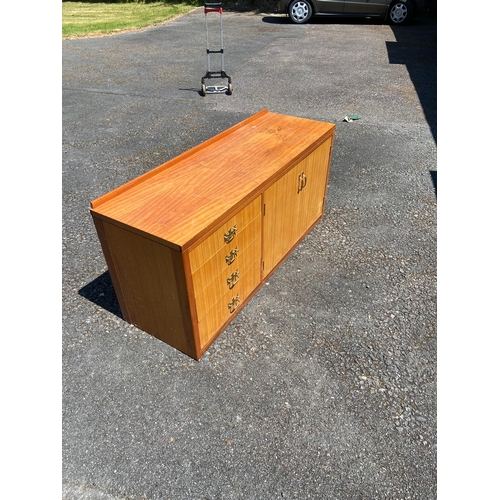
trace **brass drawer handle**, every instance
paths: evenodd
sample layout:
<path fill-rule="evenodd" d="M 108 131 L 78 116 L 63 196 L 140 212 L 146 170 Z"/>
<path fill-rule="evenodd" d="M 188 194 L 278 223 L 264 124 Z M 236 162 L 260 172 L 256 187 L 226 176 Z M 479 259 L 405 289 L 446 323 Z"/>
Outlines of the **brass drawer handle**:
<path fill-rule="evenodd" d="M 304 189 L 307 183 L 307 177 L 306 177 L 304 172 L 303 172 L 299 175 L 298 179 L 299 183 L 298 188 L 298 193 Z"/>
<path fill-rule="evenodd" d="M 229 229 L 227 234 L 224 234 L 224 242 L 227 244 L 231 242 L 234 238 L 236 235 L 237 230 L 238 230 L 236 225 L 234 225 L 234 227 Z"/>
<path fill-rule="evenodd" d="M 238 283 L 240 278 L 239 275 L 239 271 L 237 268 L 236 271 L 231 274 L 231 275 L 226 281 L 229 288 L 230 289 L 231 289 Z"/>
<path fill-rule="evenodd" d="M 230 251 L 229 256 L 228 254 L 225 258 L 227 265 L 229 265 L 233 263 L 237 256 L 237 254 L 239 251 L 237 247 L 235 249 Z"/>
<path fill-rule="evenodd" d="M 233 297 L 232 301 L 228 303 L 228 310 L 229 308 L 231 315 L 237 309 L 240 304 L 240 301 L 239 294 L 234 297 Z"/>

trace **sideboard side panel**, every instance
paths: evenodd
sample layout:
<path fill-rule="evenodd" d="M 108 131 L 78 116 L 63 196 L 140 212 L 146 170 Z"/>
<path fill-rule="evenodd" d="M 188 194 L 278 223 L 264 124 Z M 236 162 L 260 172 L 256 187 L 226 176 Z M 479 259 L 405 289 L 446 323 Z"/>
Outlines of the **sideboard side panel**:
<path fill-rule="evenodd" d="M 196 354 L 193 344 L 191 324 L 189 320 L 189 304 L 185 282 L 182 270 L 182 257 L 180 252 L 104 221 L 103 226 L 116 276 L 126 301 L 126 306 L 129 316 L 129 322 L 148 333 L 189 355 L 195 358 Z"/>
<path fill-rule="evenodd" d="M 99 217 L 97 217 L 92 213 L 94 223 L 102 249 L 108 269 L 120 307 L 123 319 L 130 323 L 131 321 L 130 316 L 127 309 L 127 305 L 115 267 L 111 254 L 106 235 L 105 224 Z"/>

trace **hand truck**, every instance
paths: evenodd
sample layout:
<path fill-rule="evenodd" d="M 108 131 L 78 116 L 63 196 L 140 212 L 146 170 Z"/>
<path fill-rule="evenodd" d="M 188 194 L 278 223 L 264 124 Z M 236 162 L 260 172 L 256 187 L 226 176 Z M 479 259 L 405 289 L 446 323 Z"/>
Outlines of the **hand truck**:
<path fill-rule="evenodd" d="M 226 74 L 224 67 L 223 29 L 222 28 L 222 4 L 218 2 L 216 3 L 205 3 L 204 6 L 206 33 L 207 71 L 205 75 L 201 80 L 201 93 L 203 97 L 208 93 L 226 93 L 227 95 L 231 95 L 233 91 L 231 77 Z M 209 38 L 207 14 L 212 12 L 218 12 L 220 16 L 220 50 L 210 50 L 209 45 Z M 210 54 L 214 54 L 219 52 L 221 55 L 221 71 L 211 71 L 210 58 Z M 205 84 L 205 80 L 214 78 L 223 79 L 227 79 L 227 85 L 214 85 L 208 86 Z"/>

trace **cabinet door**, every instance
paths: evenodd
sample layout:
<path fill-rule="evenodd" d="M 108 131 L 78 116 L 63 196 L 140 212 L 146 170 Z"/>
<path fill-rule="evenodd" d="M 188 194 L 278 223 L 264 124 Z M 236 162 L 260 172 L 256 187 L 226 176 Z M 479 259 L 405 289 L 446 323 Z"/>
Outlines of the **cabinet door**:
<path fill-rule="evenodd" d="M 297 238 L 296 219 L 296 215 L 299 211 L 298 186 L 298 170 L 296 166 L 284 175 L 269 188 L 264 193 L 263 242 L 263 276 L 266 276 L 288 252 L 292 247 Z"/>
<path fill-rule="evenodd" d="M 327 180 L 329 168 L 332 140 L 328 139 L 307 157 L 285 174 L 264 193 L 265 212 L 263 219 L 263 277 L 267 276 L 280 261 L 294 246 L 311 226 L 322 215 Z"/>
<path fill-rule="evenodd" d="M 331 140 L 327 140 L 297 166 L 297 175 L 300 180 L 301 178 L 299 191 L 297 197 L 299 201 L 294 218 L 296 222 L 296 236 L 298 240 L 323 213 L 324 201 L 329 170 L 331 146 Z"/>

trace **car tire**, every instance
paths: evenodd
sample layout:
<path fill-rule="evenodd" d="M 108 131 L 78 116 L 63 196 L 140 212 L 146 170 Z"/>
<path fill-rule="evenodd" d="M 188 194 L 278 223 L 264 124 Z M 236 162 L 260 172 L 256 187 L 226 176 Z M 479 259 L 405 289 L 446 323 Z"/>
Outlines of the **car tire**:
<path fill-rule="evenodd" d="M 396 0 L 396 1 L 392 3 L 390 7 L 388 16 L 390 24 L 395 25 L 404 25 L 409 23 L 412 19 L 414 10 L 411 1 L 400 1 Z"/>
<path fill-rule="evenodd" d="M 289 17 L 293 23 L 298 24 L 303 24 L 307 22 L 311 19 L 313 13 L 313 9 L 311 3 L 307 0 L 292 0 L 288 8 L 288 13 Z"/>

